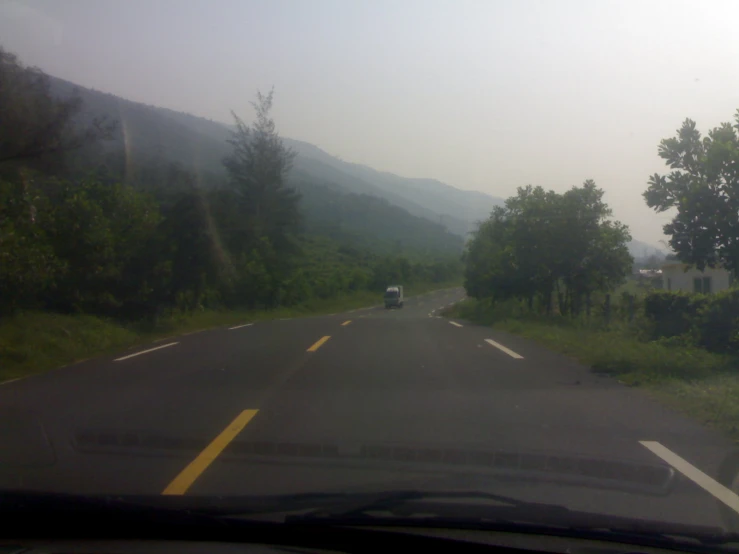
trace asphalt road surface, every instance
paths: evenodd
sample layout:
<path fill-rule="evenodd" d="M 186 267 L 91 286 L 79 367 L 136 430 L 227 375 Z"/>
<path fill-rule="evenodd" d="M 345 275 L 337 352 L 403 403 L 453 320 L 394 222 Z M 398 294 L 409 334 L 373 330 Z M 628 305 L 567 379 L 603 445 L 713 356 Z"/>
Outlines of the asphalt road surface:
<path fill-rule="evenodd" d="M 739 498 L 718 483 L 718 467 L 734 449 L 728 440 L 650 399 L 643 391 L 627 387 L 529 341 L 465 322 L 439 317 L 440 311 L 465 297 L 463 289 L 449 289 L 407 299 L 403 309 L 386 310 L 379 306 L 326 316 L 259 322 L 176 337 L 109 357 L 92 360 L 0 386 L 0 487 L 66 492 L 162 495 L 227 495 L 433 487 L 479 489 L 587 510 L 660 520 L 724 526 L 728 512 L 739 510 Z M 568 478 L 585 476 L 610 487 L 564 486 Z M 674 470 L 675 484 L 665 495 L 660 487 Z"/>

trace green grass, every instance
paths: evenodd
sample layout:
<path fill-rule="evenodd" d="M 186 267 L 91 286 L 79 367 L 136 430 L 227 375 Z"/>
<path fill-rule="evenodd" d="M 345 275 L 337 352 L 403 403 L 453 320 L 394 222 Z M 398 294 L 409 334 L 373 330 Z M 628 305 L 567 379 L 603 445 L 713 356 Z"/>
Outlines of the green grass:
<path fill-rule="evenodd" d="M 124 325 L 118 322 L 87 315 L 66 315 L 38 312 L 29 312 L 0 320 L 0 382 L 45 371 L 96 356 L 117 352 L 167 337 L 181 335 L 211 328 L 268 319 L 326 314 L 382 304 L 382 293 L 361 291 L 324 300 L 316 299 L 295 307 L 256 311 L 205 311 L 187 315 L 182 314 L 159 320 L 155 326 L 138 324 Z M 407 285 L 406 296 L 421 294 L 434 290 L 458 286 L 459 282 Z"/>
<path fill-rule="evenodd" d="M 663 383 L 658 387 L 652 387 L 652 392 L 661 400 L 668 405 L 692 416 L 706 425 L 722 430 L 735 440 L 739 442 L 739 376 L 729 373 L 721 373 L 698 380 L 674 380 Z"/>
<path fill-rule="evenodd" d="M 467 299 L 450 310 L 449 315 L 487 325 L 536 341 L 553 350 L 568 355 L 589 366 L 596 372 L 612 375 L 624 384 L 643 387 L 652 395 L 670 406 L 728 434 L 739 440 L 739 361 L 729 356 L 715 354 L 674 339 L 655 341 L 644 340 L 638 324 L 632 326 L 616 323 L 608 328 L 558 317 L 547 318 L 526 313 L 519 305 L 509 304 L 493 308 L 490 304 Z"/>
<path fill-rule="evenodd" d="M 0 381 L 16 378 L 70 363 L 90 356 L 128 347 L 144 339 L 141 335 L 116 323 L 91 316 L 80 315 L 72 316 L 47 313 L 26 313 L 3 320 L 0 324 Z"/>

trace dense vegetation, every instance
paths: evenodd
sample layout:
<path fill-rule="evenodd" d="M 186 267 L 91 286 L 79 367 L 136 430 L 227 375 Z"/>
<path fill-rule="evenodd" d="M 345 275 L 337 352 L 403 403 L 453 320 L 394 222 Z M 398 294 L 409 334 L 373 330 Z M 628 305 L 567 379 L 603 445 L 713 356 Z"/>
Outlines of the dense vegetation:
<path fill-rule="evenodd" d="M 173 163 L 156 155 L 133 159 L 126 146 L 151 140 L 128 134 L 133 127 L 90 115 L 79 96 L 60 98 L 50 92 L 50 79 L 38 70 L 25 67 L 12 55 L 0 49 L 0 104 L 4 109 L 0 140 L 0 293 L 2 314 L 28 309 L 91 314 L 127 319 L 156 318 L 164 313 L 208 308 L 271 309 L 353 291 L 380 290 L 389 282 L 445 282 L 460 274 L 461 241 L 439 227 L 379 201 L 333 192 L 317 183 L 306 183 L 307 195 L 287 181 L 294 155 L 278 136 L 271 118 L 272 94 L 260 95 L 253 104 L 257 117 L 251 127 L 236 116 L 229 152 L 221 168 L 214 168 L 212 154 L 205 165 Z M 182 153 L 182 158 L 198 159 L 199 151 Z M 321 217 L 306 217 L 306 204 Z"/>
<path fill-rule="evenodd" d="M 670 237 L 670 245 L 681 261 L 695 266 L 702 270 L 707 266 L 722 265 L 731 270 L 739 270 L 739 110 L 733 124 L 726 122 L 710 131 L 706 137 L 702 137 L 693 120 L 686 119 L 675 137 L 662 140 L 659 147 L 659 155 L 673 171 L 666 175 L 655 174 L 649 180 L 649 185 L 644 195 L 647 204 L 660 213 L 673 208 L 677 211 L 671 222 L 664 226 L 664 232 Z"/>
<path fill-rule="evenodd" d="M 508 199 L 503 207 L 496 207 L 488 220 L 483 223 L 468 245 L 466 256 L 465 286 L 469 295 L 475 298 L 499 301 L 514 298 L 526 299 L 531 309 L 536 302 L 541 311 L 553 312 L 555 296 L 559 313 L 578 315 L 593 292 L 613 290 L 630 273 L 633 261 L 628 251 L 629 231 L 623 224 L 609 220 L 611 212 L 602 199 L 603 193 L 590 179 L 580 187 L 574 187 L 563 194 L 537 187 L 519 188 L 517 196 Z"/>
<path fill-rule="evenodd" d="M 673 339 L 675 343 L 694 345 L 710 351 L 735 354 L 739 353 L 739 290 L 734 289 L 707 295 L 680 293 L 663 291 L 650 293 L 645 299 L 645 314 L 651 323 L 650 328 L 653 338 L 658 339 L 664 338 Z"/>
<path fill-rule="evenodd" d="M 298 189 L 303 197 L 301 208 L 306 225 L 319 224 L 325 212 L 313 210 L 316 203 L 306 201 L 311 197 L 333 204 L 335 213 L 341 216 L 343 226 L 355 236 L 359 236 L 374 246 L 374 235 L 378 230 L 363 216 L 377 213 L 383 220 L 383 228 L 394 223 L 399 209 L 418 235 L 422 233 L 431 242 L 439 245 L 436 252 L 454 256 L 462 251 L 464 235 L 481 212 L 487 214 L 497 199 L 482 194 L 464 191 L 436 182 L 402 178 L 344 162 L 305 142 L 283 138 L 283 143 L 298 153 L 291 171 L 286 177 L 287 185 Z M 110 140 L 96 143 L 94 156 L 132 179 L 136 173 L 166 168 L 173 161 L 195 176 L 201 186 L 210 186 L 226 179 L 222 160 L 229 152 L 230 129 L 226 125 L 184 113 L 142 104 L 90 89 L 77 88 L 71 83 L 51 77 L 51 93 L 62 100 L 78 95 L 83 102 L 86 117 L 114 117 L 122 123 L 111 135 Z M 87 148 L 78 156 L 87 161 L 93 155 L 92 148 Z M 416 245 L 408 241 L 406 255 L 416 254 Z M 467 215 L 466 221 L 460 218 L 461 213 Z M 459 215 L 455 216 L 447 214 L 451 210 Z M 466 209 L 471 203 L 476 209 Z"/>

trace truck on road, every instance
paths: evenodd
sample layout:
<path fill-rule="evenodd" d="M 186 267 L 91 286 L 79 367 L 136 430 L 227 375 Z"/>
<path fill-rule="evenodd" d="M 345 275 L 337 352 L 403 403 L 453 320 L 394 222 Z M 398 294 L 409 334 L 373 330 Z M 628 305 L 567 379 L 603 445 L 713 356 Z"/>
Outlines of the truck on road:
<path fill-rule="evenodd" d="M 392 285 L 387 287 L 384 296 L 384 300 L 385 308 L 388 309 L 395 307 L 402 308 L 404 300 L 403 293 L 403 285 Z"/>

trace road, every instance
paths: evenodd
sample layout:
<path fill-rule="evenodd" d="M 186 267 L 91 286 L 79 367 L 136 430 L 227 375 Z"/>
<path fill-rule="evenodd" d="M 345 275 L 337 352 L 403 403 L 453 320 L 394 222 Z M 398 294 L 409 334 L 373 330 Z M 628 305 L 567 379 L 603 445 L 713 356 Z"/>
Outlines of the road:
<path fill-rule="evenodd" d="M 727 493 L 712 478 L 732 446 L 725 438 L 651 400 L 644 392 L 627 387 L 529 341 L 466 322 L 439 317 L 440 311 L 465 297 L 463 289 L 449 289 L 407 299 L 403 310 L 374 307 L 326 316 L 258 322 L 177 337 L 108 357 L 91 360 L 0 386 L 0 487 L 68 492 L 161 495 L 231 495 L 430 486 L 447 487 L 453 478 L 471 488 L 486 482 L 494 492 L 587 510 L 679 522 L 723 525 L 717 497 Z M 630 480 L 632 490 L 603 490 L 513 479 L 471 481 L 469 470 L 494 463 L 499 467 L 536 470 L 544 463 L 565 466 L 574 460 L 589 460 L 594 477 Z M 667 497 L 645 493 L 657 488 L 669 467 L 676 468 L 677 486 Z"/>

